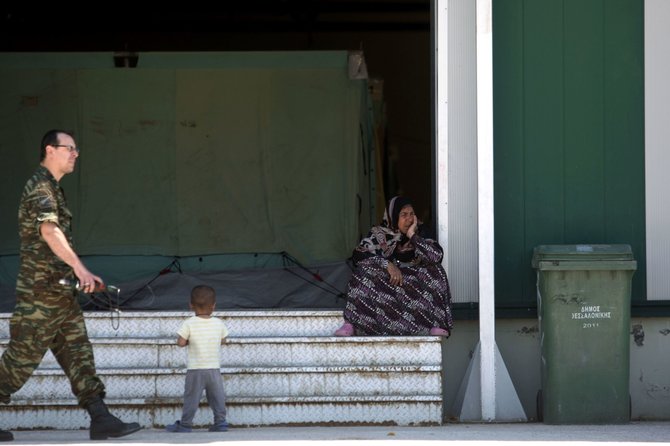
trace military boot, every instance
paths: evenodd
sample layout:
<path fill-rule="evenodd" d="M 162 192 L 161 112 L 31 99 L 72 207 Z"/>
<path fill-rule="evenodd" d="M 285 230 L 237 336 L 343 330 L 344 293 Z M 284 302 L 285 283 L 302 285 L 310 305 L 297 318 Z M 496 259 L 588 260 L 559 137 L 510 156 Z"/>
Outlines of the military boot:
<path fill-rule="evenodd" d="M 12 433 L 11 432 L 0 429 L 0 441 L 13 441 L 14 438 Z"/>
<path fill-rule="evenodd" d="M 95 397 L 87 406 L 86 408 L 91 417 L 90 436 L 90 440 L 104 440 L 110 437 L 116 438 L 131 434 L 141 429 L 139 423 L 124 423 L 109 412 L 107 407 L 103 400 L 99 397 Z"/>

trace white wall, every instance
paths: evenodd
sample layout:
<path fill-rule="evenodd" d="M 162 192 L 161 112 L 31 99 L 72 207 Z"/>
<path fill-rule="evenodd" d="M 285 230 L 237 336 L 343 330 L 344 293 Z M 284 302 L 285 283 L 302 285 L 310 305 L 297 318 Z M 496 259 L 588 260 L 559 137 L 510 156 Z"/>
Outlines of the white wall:
<path fill-rule="evenodd" d="M 477 126 L 476 63 L 477 52 L 475 26 L 476 15 L 475 2 L 468 0 L 434 0 L 435 26 L 440 28 L 434 32 L 436 51 L 436 133 L 437 169 L 436 176 L 438 224 L 438 239 L 445 250 L 445 267 L 449 276 L 454 302 L 475 302 L 479 300 L 478 277 Z"/>
<path fill-rule="evenodd" d="M 668 205 L 668 182 L 667 177 L 670 170 L 670 126 L 668 122 L 670 115 L 670 25 L 670 0 L 645 0 L 645 136 L 646 222 L 647 300 L 670 300 L 670 276 L 667 272 L 670 268 L 670 207 Z"/>

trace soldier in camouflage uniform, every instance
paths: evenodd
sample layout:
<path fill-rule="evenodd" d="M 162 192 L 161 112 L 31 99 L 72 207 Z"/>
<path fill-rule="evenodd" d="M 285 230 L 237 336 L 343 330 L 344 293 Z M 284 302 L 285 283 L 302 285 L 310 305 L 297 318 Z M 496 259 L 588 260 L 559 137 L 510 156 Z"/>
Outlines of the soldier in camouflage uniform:
<path fill-rule="evenodd" d="M 76 277 L 83 286 L 83 291 L 92 293 L 97 283 L 102 284 L 103 280 L 88 270 L 73 249 L 71 230 L 72 215 L 67 206 L 63 190 L 59 185 L 60 178 L 74 170 L 79 151 L 71 135 L 64 131 L 52 130 L 44 135 L 41 146 L 41 163 L 24 188 L 19 208 L 20 263 L 16 291 L 16 307 L 10 322 L 10 342 L 0 361 L 0 402 L 8 404 L 12 394 L 22 387 L 39 365 L 46 351 L 50 349 L 67 376 L 80 405 L 91 414 L 90 439 L 102 439 L 126 435 L 141 429 L 137 423 L 124 423 L 109 413 L 103 399 L 106 389 L 96 373 L 92 348 L 87 333 L 83 316 L 74 291 L 58 283 L 59 279 Z M 0 442 L 13 440 L 11 432 L 0 430 Z"/>

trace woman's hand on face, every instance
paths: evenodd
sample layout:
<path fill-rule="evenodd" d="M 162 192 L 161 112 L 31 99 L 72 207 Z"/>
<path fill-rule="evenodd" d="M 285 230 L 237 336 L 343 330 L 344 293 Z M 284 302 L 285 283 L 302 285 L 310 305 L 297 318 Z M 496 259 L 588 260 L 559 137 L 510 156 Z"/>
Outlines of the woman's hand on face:
<path fill-rule="evenodd" d="M 418 228 L 418 219 L 416 215 L 413 216 L 413 221 L 411 225 L 408 229 L 406 234 L 408 238 L 412 238 L 416 232 Z"/>
<path fill-rule="evenodd" d="M 390 284 L 394 286 L 397 286 L 402 285 L 403 281 L 402 276 L 402 274 L 400 270 L 396 265 L 391 262 L 389 262 L 387 268 L 388 273 L 389 271 L 390 279 Z"/>

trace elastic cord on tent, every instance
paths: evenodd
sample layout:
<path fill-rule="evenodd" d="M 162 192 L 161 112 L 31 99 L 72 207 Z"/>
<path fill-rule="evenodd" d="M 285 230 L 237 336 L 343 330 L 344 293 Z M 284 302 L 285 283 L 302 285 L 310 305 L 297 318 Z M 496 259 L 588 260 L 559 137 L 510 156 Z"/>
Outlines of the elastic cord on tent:
<path fill-rule="evenodd" d="M 128 302 L 136 297 L 143 290 L 147 289 L 151 295 L 151 300 L 149 304 L 150 306 L 156 298 L 155 294 L 152 289 L 151 284 L 161 276 L 168 273 L 173 272 L 173 268 L 182 273 L 180 262 L 178 257 L 175 257 L 169 265 L 162 269 L 150 280 L 148 282 L 137 289 L 129 296 L 122 301 L 120 299 L 119 293 L 116 293 L 116 305 L 112 305 L 112 298 L 108 292 L 95 293 L 89 295 L 89 303 L 92 304 L 95 309 L 107 310 L 119 313 L 121 308 Z M 99 297 L 101 296 L 107 297 L 106 299 Z"/>
<path fill-rule="evenodd" d="M 345 298 L 346 294 L 327 281 L 318 273 L 310 270 L 300 263 L 297 259 L 283 250 L 281 253 L 283 261 L 284 269 L 286 271 L 305 281 L 305 282 L 339 298 Z M 320 283 L 322 283 L 326 286 L 322 286 L 298 274 L 290 268 L 291 264 L 299 268 L 311 276 L 312 279 Z"/>
<path fill-rule="evenodd" d="M 181 274 L 183 274 L 180 262 L 179 261 L 179 257 L 175 257 L 172 262 L 162 269 L 150 280 L 144 285 L 140 287 L 131 295 L 122 301 L 120 305 L 125 305 L 129 301 L 136 297 L 139 293 L 145 289 L 147 289 L 151 294 L 152 299 L 149 305 L 151 305 L 155 299 L 155 295 L 152 288 L 151 289 L 151 284 L 161 276 L 169 273 L 173 272 L 173 268 L 174 269 Z"/>

